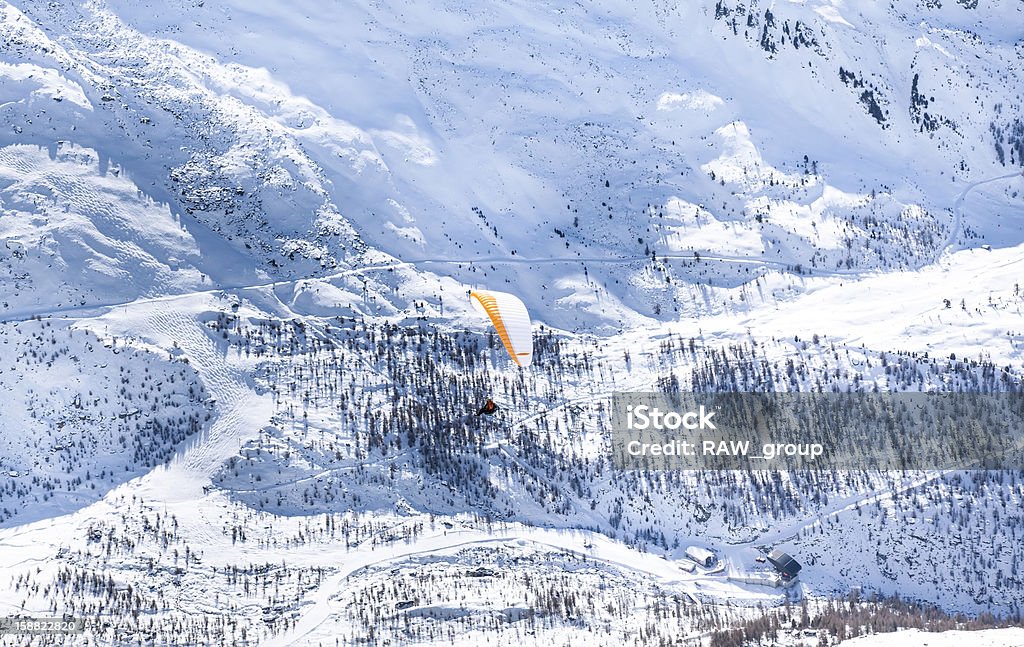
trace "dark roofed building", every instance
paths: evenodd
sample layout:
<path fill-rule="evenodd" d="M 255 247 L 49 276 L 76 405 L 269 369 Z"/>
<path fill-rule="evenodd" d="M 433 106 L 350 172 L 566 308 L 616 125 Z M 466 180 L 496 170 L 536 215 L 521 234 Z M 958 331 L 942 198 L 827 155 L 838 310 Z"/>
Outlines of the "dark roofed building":
<path fill-rule="evenodd" d="M 778 550 L 773 550 L 767 557 L 768 560 L 783 577 L 785 579 L 790 579 L 797 576 L 802 568 L 801 564 L 788 554 Z"/>

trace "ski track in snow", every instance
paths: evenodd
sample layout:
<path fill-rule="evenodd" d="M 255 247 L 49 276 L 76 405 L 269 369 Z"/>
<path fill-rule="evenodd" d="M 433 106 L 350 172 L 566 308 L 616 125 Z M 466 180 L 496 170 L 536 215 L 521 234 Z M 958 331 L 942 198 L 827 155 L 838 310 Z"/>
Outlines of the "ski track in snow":
<path fill-rule="evenodd" d="M 949 251 L 956 241 L 956 237 L 961 233 L 963 217 L 962 206 L 968 194 L 978 187 L 992 183 L 1013 178 L 1024 177 L 1024 172 L 1015 172 L 981 180 L 971 183 L 963 189 L 956 199 L 953 206 L 954 221 L 947 237 L 941 246 L 937 255 L 936 260 Z"/>
<path fill-rule="evenodd" d="M 198 436 L 188 441 L 171 462 L 126 485 L 139 490 L 147 499 L 176 503 L 198 500 L 204 495 L 204 489 L 225 460 L 237 454 L 243 442 L 256 434 L 269 420 L 273 408 L 270 396 L 257 393 L 248 368 L 232 353 L 218 346 L 208 329 L 190 312 L 176 310 L 172 299 L 158 299 L 139 304 L 125 304 L 98 318 L 79 320 L 77 324 L 100 335 L 108 334 L 113 330 L 169 350 L 175 342 L 181 354 L 198 373 L 209 396 L 215 401 L 213 418 Z M 117 487 L 108 497 L 120 491 Z"/>

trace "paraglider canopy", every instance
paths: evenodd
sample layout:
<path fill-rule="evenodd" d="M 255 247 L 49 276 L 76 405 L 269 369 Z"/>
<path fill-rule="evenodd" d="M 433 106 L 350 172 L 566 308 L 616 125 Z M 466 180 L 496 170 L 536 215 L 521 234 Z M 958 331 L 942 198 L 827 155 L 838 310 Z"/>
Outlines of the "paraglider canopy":
<path fill-rule="evenodd" d="M 532 326 L 528 312 L 522 301 L 514 295 L 508 293 L 488 290 L 478 290 L 470 292 L 470 299 L 475 309 L 489 317 L 510 356 L 517 365 L 525 367 L 531 365 L 533 352 L 532 335 Z"/>

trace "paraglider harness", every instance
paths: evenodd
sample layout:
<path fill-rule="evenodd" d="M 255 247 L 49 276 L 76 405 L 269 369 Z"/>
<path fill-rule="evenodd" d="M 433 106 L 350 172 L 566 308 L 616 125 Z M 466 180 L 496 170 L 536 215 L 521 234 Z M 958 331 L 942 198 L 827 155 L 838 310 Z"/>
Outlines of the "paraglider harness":
<path fill-rule="evenodd" d="M 490 416 L 497 412 L 499 408 L 497 404 L 492 400 L 488 399 L 484 405 L 477 411 L 477 415 L 486 415 Z"/>

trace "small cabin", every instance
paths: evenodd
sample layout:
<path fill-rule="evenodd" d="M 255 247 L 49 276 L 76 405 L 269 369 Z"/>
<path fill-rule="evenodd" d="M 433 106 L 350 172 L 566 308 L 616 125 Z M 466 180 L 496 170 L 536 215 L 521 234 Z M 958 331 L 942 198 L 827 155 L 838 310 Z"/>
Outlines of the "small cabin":
<path fill-rule="evenodd" d="M 710 567 L 714 565 L 716 561 L 716 557 L 713 552 L 704 548 L 696 546 L 688 546 L 685 552 L 686 556 L 698 564 L 705 567 Z"/>
<path fill-rule="evenodd" d="M 802 568 L 801 564 L 788 554 L 779 550 L 773 550 L 767 557 L 768 562 L 779 572 L 784 579 L 791 579 L 797 576 Z"/>

